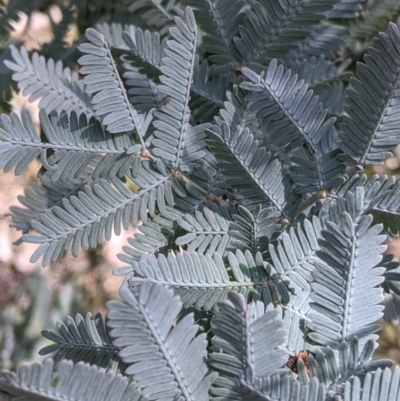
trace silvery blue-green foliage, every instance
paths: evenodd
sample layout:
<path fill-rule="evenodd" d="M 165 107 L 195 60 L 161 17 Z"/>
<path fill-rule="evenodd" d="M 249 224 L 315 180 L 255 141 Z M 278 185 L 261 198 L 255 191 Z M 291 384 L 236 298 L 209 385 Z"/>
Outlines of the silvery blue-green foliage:
<path fill-rule="evenodd" d="M 28 112 L 0 116 L 0 167 L 20 175 L 35 158 L 42 163 L 37 182 L 18 198 L 24 207 L 11 208 L 15 228 L 23 232 L 20 242 L 39 244 L 31 259 L 45 266 L 70 251 L 75 257 L 81 249 L 93 248 L 125 230 L 135 229 L 118 256 L 122 263 L 113 273 L 126 276 L 120 292 L 122 300 L 109 302 L 107 318 L 78 315 L 56 325 L 57 331 L 43 330 L 43 336 L 54 343 L 40 350 L 41 355 L 54 354 L 42 364 L 22 365 L 17 375 L 0 371 L 0 389 L 24 400 L 75 399 L 133 400 L 378 401 L 400 400 L 400 370 L 389 371 L 391 360 L 372 360 L 382 317 L 397 322 L 400 314 L 400 264 L 385 253 L 387 241 L 400 233 L 400 186 L 394 177 L 359 174 L 364 167 L 383 163 L 400 142 L 400 31 L 392 22 L 370 43 L 362 62 L 342 58 L 347 37 L 355 37 L 363 0 L 278 0 L 268 1 L 188 0 L 183 3 L 172 0 L 126 0 L 119 5 L 121 13 L 135 13 L 129 25 L 117 20 L 89 27 L 78 45 L 82 56 L 76 61 L 79 74 L 24 48 L 12 47 L 12 59 L 6 62 L 23 94 L 39 101 L 41 136 Z"/>

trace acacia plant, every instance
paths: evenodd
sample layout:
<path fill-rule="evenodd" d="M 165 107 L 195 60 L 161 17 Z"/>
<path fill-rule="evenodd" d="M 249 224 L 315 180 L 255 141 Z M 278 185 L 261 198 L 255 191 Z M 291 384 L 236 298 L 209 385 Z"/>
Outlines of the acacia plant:
<path fill-rule="evenodd" d="M 11 47 L 11 59 L 5 62 L 22 93 L 39 102 L 42 136 L 37 132 L 28 111 L 1 116 L 0 166 L 20 175 L 32 160 L 41 159 L 38 181 L 19 198 L 24 207 L 12 207 L 13 226 L 22 232 L 21 241 L 38 244 L 30 260 L 46 265 L 69 252 L 76 256 L 81 249 L 94 248 L 122 230 L 134 230 L 119 258 L 124 265 L 113 272 L 126 277 L 120 291 L 121 300 L 109 302 L 107 317 L 86 315 L 59 321 L 56 331 L 43 330 L 43 336 L 54 342 L 39 353 L 52 356 L 43 362 L 23 363 L 16 374 L 5 370 L 0 372 L 0 389 L 19 400 L 123 401 L 148 400 L 388 401 L 400 400 L 400 369 L 389 370 L 392 361 L 371 359 L 378 342 L 379 318 L 396 319 L 400 311 L 400 264 L 385 253 L 387 241 L 400 233 L 400 183 L 393 177 L 360 174 L 366 166 L 382 165 L 400 142 L 400 31 L 392 21 L 369 44 L 361 62 L 340 58 L 353 31 L 368 28 L 362 0 L 168 0 L 126 0 L 123 5 L 137 25 L 104 22 L 88 29 L 78 48 L 82 54 L 75 70 L 22 47 Z"/>

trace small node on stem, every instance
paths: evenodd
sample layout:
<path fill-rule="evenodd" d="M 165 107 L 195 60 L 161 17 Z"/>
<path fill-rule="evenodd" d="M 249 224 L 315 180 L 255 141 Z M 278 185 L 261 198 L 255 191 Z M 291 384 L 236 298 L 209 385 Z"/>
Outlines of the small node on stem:
<path fill-rule="evenodd" d="M 216 200 L 216 197 L 215 196 L 210 189 L 209 189 L 205 195 L 205 199 L 212 201 L 212 202 Z"/>
<path fill-rule="evenodd" d="M 182 173 L 176 168 L 175 167 L 172 171 L 171 169 L 171 175 L 175 178 L 179 180 L 181 180 L 183 177 Z"/>
<path fill-rule="evenodd" d="M 150 159 L 152 158 L 150 153 L 148 149 L 143 147 L 140 152 L 140 157 L 143 159 Z"/>

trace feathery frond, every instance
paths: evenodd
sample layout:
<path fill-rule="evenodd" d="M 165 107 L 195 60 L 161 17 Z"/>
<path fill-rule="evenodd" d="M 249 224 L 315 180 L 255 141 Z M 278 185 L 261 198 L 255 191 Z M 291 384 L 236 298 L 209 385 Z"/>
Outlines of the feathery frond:
<path fill-rule="evenodd" d="M 295 293 L 290 293 L 282 283 L 283 288 L 285 288 L 288 300 L 286 304 L 283 307 L 284 315 L 283 319 L 284 323 L 284 328 L 288 334 L 287 340 L 284 346 L 291 352 L 298 352 L 311 348 L 311 343 L 306 336 L 307 329 L 305 323 L 308 320 L 307 315 L 310 309 L 310 294 L 311 290 L 304 290 L 298 289 Z M 274 292 L 278 292 L 275 288 L 271 295 L 275 298 Z M 277 286 L 282 282 L 278 282 L 276 286 Z"/>
<path fill-rule="evenodd" d="M 349 54 L 361 55 L 367 48 L 370 44 L 372 39 L 379 34 L 379 32 L 384 30 L 389 22 L 394 20 L 396 15 L 398 15 L 400 11 L 399 3 L 395 0 L 383 0 L 377 1 L 371 1 L 365 2 L 364 10 L 362 14 L 362 18 L 359 18 L 350 24 L 349 31 L 345 46 L 344 53 Z"/>
<path fill-rule="evenodd" d="M 94 318 L 88 311 L 85 318 L 80 314 L 76 315 L 75 320 L 69 316 L 65 324 L 59 320 L 56 324 L 57 332 L 45 330 L 41 332 L 42 336 L 55 343 L 44 347 L 39 352 L 40 355 L 47 355 L 51 353 L 55 353 L 52 358 L 56 364 L 63 359 L 72 360 L 75 364 L 81 361 L 105 368 L 109 366 L 112 361 L 120 362 L 118 355 L 120 348 L 113 346 L 109 337 L 105 326 L 101 314 L 97 313 Z"/>
<path fill-rule="evenodd" d="M 361 216 L 371 212 L 374 217 L 374 221 L 384 225 L 385 230 L 397 236 L 398 230 L 396 223 L 398 220 L 399 207 L 398 196 L 400 188 L 394 177 L 391 177 L 374 175 L 368 179 L 366 175 L 354 175 L 344 183 L 332 189 L 330 196 L 323 204 L 319 213 L 320 217 L 324 222 L 328 219 L 334 221 L 338 221 L 340 214 L 344 211 L 348 212 L 355 221 Z"/>
<path fill-rule="evenodd" d="M 346 42 L 345 39 L 348 34 L 348 30 L 344 27 L 340 25 L 328 24 L 321 24 L 319 25 L 314 25 L 310 26 L 311 33 L 306 37 L 300 41 L 297 42 L 297 48 L 279 57 L 284 63 L 286 65 L 290 67 L 291 63 L 298 61 L 307 60 L 313 57 L 318 57 L 323 56 L 326 60 L 335 61 L 337 58 L 337 54 Z"/>
<path fill-rule="evenodd" d="M 125 287 L 121 287 L 120 294 L 123 301 L 112 301 L 108 303 L 110 310 L 107 324 L 110 329 L 109 333 L 113 340 L 113 344 L 122 348 L 119 353 L 120 357 L 128 366 L 124 373 L 131 375 L 146 396 L 151 400 L 162 398 L 166 401 L 178 400 L 193 401 L 207 401 L 209 387 L 216 377 L 216 373 L 210 373 L 205 362 L 205 355 L 206 347 L 205 334 L 201 334 L 195 337 L 198 327 L 194 323 L 193 314 L 189 314 L 172 327 L 182 307 L 179 297 L 174 297 L 173 291 L 161 285 L 150 283 L 146 281 L 132 291 Z"/>
<path fill-rule="evenodd" d="M 113 47 L 119 50 L 128 51 L 130 49 L 126 41 L 124 32 L 127 32 L 128 36 L 130 34 L 134 35 L 136 28 L 134 25 L 129 25 L 117 23 L 113 22 L 114 23 L 108 23 L 100 23 L 95 26 L 96 31 L 103 35 L 106 41 Z"/>
<path fill-rule="evenodd" d="M 176 0 L 122 0 L 127 7 L 129 12 L 141 17 L 142 21 L 144 21 L 148 27 L 155 27 L 162 36 L 167 35 L 169 27 L 174 24 L 174 16 L 180 14 L 181 10 L 180 11 Z"/>
<path fill-rule="evenodd" d="M 311 297 L 312 301 L 311 306 L 313 310 L 308 315 L 312 322 L 306 322 L 312 332 L 307 335 L 317 343 L 337 349 L 341 341 L 347 341 L 355 337 L 359 337 L 361 347 L 371 338 L 375 340 L 377 336 L 373 334 L 380 329 L 380 325 L 375 323 L 382 315 L 383 290 L 378 285 L 384 281 L 383 275 L 385 268 L 379 265 L 386 246 L 380 245 L 386 240 L 386 235 L 379 235 L 382 230 L 382 225 L 371 226 L 372 216 L 363 216 L 356 224 L 347 212 L 343 212 L 339 223 L 327 222 L 327 230 L 322 232 L 323 238 L 320 242 L 321 250 L 318 255 L 327 265 L 316 265 L 317 269 L 313 274 L 314 281 L 311 285 L 312 290 Z"/>
<path fill-rule="evenodd" d="M 219 109 L 223 107 L 229 82 L 227 74 L 211 74 L 207 61 L 205 60 L 200 65 L 197 61 L 194 66 L 193 79 L 191 87 L 191 97 L 189 105 L 194 121 L 198 124 L 205 122 L 210 122 L 217 113 Z"/>
<path fill-rule="evenodd" d="M 18 200 L 25 207 L 11 206 L 10 209 L 13 222 L 10 226 L 22 231 L 24 235 L 32 229 L 32 220 L 38 220 L 40 213 L 53 206 L 62 204 L 62 199 L 67 198 L 71 195 L 75 194 L 79 191 L 90 181 L 92 172 L 89 168 L 82 172 L 79 177 L 65 181 L 51 182 L 51 172 L 47 172 L 39 176 L 41 186 L 37 183 L 33 183 L 31 187 L 24 190 L 24 195 L 19 195 Z"/>
<path fill-rule="evenodd" d="M 177 238 L 175 242 L 180 246 L 187 245 L 187 252 L 195 251 L 200 254 L 208 254 L 212 256 L 215 252 L 224 256 L 226 248 L 230 245 L 230 236 L 228 235 L 229 227 L 232 222 L 232 217 L 224 205 L 218 207 L 214 204 L 210 204 L 204 207 L 200 210 L 196 210 L 194 215 L 187 214 L 177 221 L 178 225 L 186 231 L 186 234 Z"/>
<path fill-rule="evenodd" d="M 288 178 L 284 173 L 280 162 L 276 159 L 272 159 L 271 153 L 266 151 L 247 129 L 238 128 L 236 132 L 232 132 L 229 127 L 228 123 L 224 122 L 221 125 L 221 135 L 214 131 L 210 130 L 207 131 L 212 140 L 207 142 L 211 150 L 218 160 L 223 161 L 218 165 L 222 172 L 227 179 L 227 184 L 233 188 L 250 190 L 267 206 L 273 206 L 286 217 L 295 210 L 300 200 L 293 191 L 291 187 L 291 183 Z"/>
<path fill-rule="evenodd" d="M 239 25 L 242 21 L 244 16 L 244 11 L 245 2 L 241 0 L 236 1 L 233 3 L 228 0 L 188 0 L 187 4 L 194 8 L 194 13 L 198 24 L 207 35 L 203 38 L 203 43 L 205 52 L 209 53 L 208 60 L 212 63 L 218 65 L 218 71 L 229 70 L 233 70 L 235 59 L 232 47 L 232 40 L 236 33 Z"/>
<path fill-rule="evenodd" d="M 183 145 L 185 139 L 189 136 L 198 134 L 207 127 L 200 126 L 192 127 L 188 123 L 190 112 L 188 107 L 189 103 L 191 82 L 192 78 L 196 51 L 197 29 L 192 9 L 188 6 L 185 10 L 185 18 L 176 17 L 175 20 L 178 28 L 170 28 L 170 33 L 173 39 L 168 41 L 165 51 L 167 57 L 163 58 L 162 63 L 161 70 L 164 75 L 159 78 L 162 84 L 158 88 L 160 92 L 165 94 L 170 98 L 167 104 L 153 114 L 157 119 L 152 123 L 155 129 L 154 134 L 155 138 L 152 142 L 153 146 L 152 153 L 157 156 L 169 161 L 174 168 L 178 167 L 182 160 L 186 155 Z"/>
<path fill-rule="evenodd" d="M 317 151 L 315 153 L 308 151 L 302 147 L 298 149 L 297 153 L 293 156 L 289 158 L 293 164 L 289 167 L 291 174 L 291 179 L 294 183 L 295 191 L 299 193 L 306 193 L 322 191 L 326 189 L 330 189 L 345 179 L 342 176 L 346 166 L 340 157 L 343 153 L 337 148 L 336 137 L 334 130 L 330 130 L 315 147 Z"/>
<path fill-rule="evenodd" d="M 347 90 L 346 102 L 344 108 L 347 114 L 343 116 L 343 121 L 339 135 L 339 146 L 358 165 L 368 164 L 377 165 L 382 164 L 384 159 L 391 157 L 391 152 L 400 142 L 398 131 L 400 126 L 399 109 L 398 105 L 400 93 L 399 87 L 400 79 L 400 32 L 395 24 L 390 23 L 386 33 L 381 33 L 376 37 L 364 58 L 364 63 L 357 63 L 357 78 L 350 81 L 351 85 Z"/>
<path fill-rule="evenodd" d="M 324 108 L 328 109 L 330 114 L 343 114 L 336 111 L 340 108 L 343 108 L 343 104 L 345 93 L 345 88 L 343 84 L 343 80 L 347 80 L 352 75 L 346 69 L 352 61 L 348 59 L 339 64 L 331 60 L 327 60 L 322 54 L 318 58 L 314 56 L 310 59 L 305 59 L 291 63 L 287 66 L 291 69 L 292 75 L 296 74 L 299 80 L 304 80 L 310 90 L 312 88 L 314 95 L 319 95 L 319 100 L 322 104 Z"/>
<path fill-rule="evenodd" d="M 237 389 L 243 400 L 254 401 L 317 401 L 324 399 L 325 391 L 323 384 L 319 383 L 317 379 L 313 378 L 308 384 L 301 384 L 287 375 L 273 374 L 259 379 L 252 377 L 252 373 L 247 373 L 247 375 L 243 376 L 239 379 Z"/>
<path fill-rule="evenodd" d="M 68 401 L 85 401 L 89 399 L 100 401 L 142 401 L 143 397 L 135 382 L 120 374 L 80 362 L 76 364 L 67 360 L 62 360 L 55 367 L 52 359 L 48 359 L 42 363 L 36 362 L 31 364 L 25 363 L 20 366 L 17 374 L 4 370 L 0 371 L 0 390 L 21 398 L 17 400 L 58 401 L 62 399 Z"/>
<path fill-rule="evenodd" d="M 373 373 L 368 373 L 363 381 L 355 377 L 353 381 L 346 382 L 344 394 L 344 401 L 373 401 L 382 399 L 393 400 L 399 399 L 400 395 L 400 370 L 397 366 L 393 372 L 388 368 L 380 369 Z"/>
<path fill-rule="evenodd" d="M 60 254 L 64 254 L 71 247 L 72 255 L 77 256 L 80 246 L 84 249 L 93 248 L 98 244 L 110 239 L 113 231 L 119 236 L 121 229 L 121 224 L 126 231 L 130 224 L 137 226 L 140 220 L 147 223 L 147 214 L 154 216 L 156 208 L 162 213 L 167 205 L 174 206 L 173 188 L 169 182 L 169 177 L 164 175 L 149 163 L 144 162 L 136 181 L 141 189 L 137 193 L 133 193 L 129 190 L 118 180 L 113 181 L 114 187 L 104 179 L 96 180 L 90 185 L 86 185 L 83 190 L 63 201 L 62 207 L 54 206 L 38 216 L 40 221 L 34 221 L 32 225 L 39 235 L 33 235 L 27 234 L 23 236 L 23 241 L 39 244 L 40 245 L 31 257 L 31 261 L 36 261 L 44 254 L 42 265 L 46 266 L 52 260 L 56 260 Z"/>
<path fill-rule="evenodd" d="M 244 63 L 256 62 L 268 64 L 270 60 L 283 54 L 297 47 L 297 42 L 303 38 L 307 37 L 311 31 L 310 26 L 317 25 L 321 21 L 326 19 L 326 13 L 331 11 L 337 0 L 311 0 L 307 1 L 299 0 L 261 0 L 252 2 L 252 8 L 246 11 L 246 16 L 243 24 L 239 28 L 240 37 L 238 36 L 233 39 L 238 56 Z"/>
<path fill-rule="evenodd" d="M 143 31 L 142 29 L 130 27 L 129 31 L 124 31 L 122 35 L 125 43 L 128 45 L 130 52 L 122 57 L 124 62 L 128 62 L 138 68 L 140 72 L 144 74 L 149 78 L 154 79 L 158 79 L 162 60 L 166 55 L 165 51 L 167 47 L 167 38 L 161 39 L 158 32 L 152 32 L 148 30 Z"/>
<path fill-rule="evenodd" d="M 131 132 L 134 128 L 143 146 L 143 139 L 146 129 L 143 127 L 145 119 L 143 115 L 139 115 L 129 102 L 126 92 L 113 59 L 108 45 L 104 38 L 104 36 L 92 28 L 88 28 L 86 32 L 86 37 L 89 43 L 84 43 L 79 46 L 79 50 L 85 54 L 78 61 L 81 66 L 80 73 L 86 77 L 83 79 L 86 93 L 93 95 L 91 99 L 92 108 L 105 126 L 108 132 L 113 133 Z"/>
<path fill-rule="evenodd" d="M 173 248 L 173 242 L 175 231 L 175 222 L 181 218 L 183 214 L 179 212 L 176 208 L 166 206 L 166 211 L 162 214 L 157 214 L 145 223 L 137 227 L 138 232 L 128 239 L 129 246 L 122 247 L 124 254 L 118 254 L 118 259 L 130 265 L 124 267 L 115 269 L 112 274 L 119 275 L 133 274 L 133 268 L 134 262 L 140 262 L 145 255 L 152 255 L 156 252 L 166 254 L 168 250 Z"/>
<path fill-rule="evenodd" d="M 323 109 L 317 98 L 303 80 L 298 81 L 296 75 L 292 75 L 290 70 L 281 65 L 280 66 L 275 58 L 269 65 L 264 78 L 258 75 L 248 68 L 241 69 L 250 82 L 242 82 L 241 87 L 254 93 L 246 97 L 246 101 L 251 102 L 250 110 L 258 111 L 257 116 L 265 120 L 269 131 L 273 133 L 271 138 L 277 140 L 277 146 L 286 146 L 290 149 L 306 144 L 311 152 L 317 152 L 316 146 L 321 139 L 334 129 L 333 125 L 336 119 L 332 117 L 325 121 L 327 110 Z"/>
<path fill-rule="evenodd" d="M 280 220 L 281 215 L 274 207 L 266 208 L 257 207 L 252 213 L 242 206 L 239 206 L 237 214 L 232 215 L 233 221 L 229 228 L 228 234 L 230 235 L 231 239 L 229 244 L 229 248 L 245 250 L 250 250 L 254 256 L 259 252 L 263 255 L 268 252 L 268 243 L 279 229 L 281 227 Z"/>
<path fill-rule="evenodd" d="M 319 382 L 324 384 L 328 392 L 337 393 L 343 393 L 346 381 L 356 377 L 362 380 L 368 372 L 373 372 L 379 369 L 384 369 L 392 366 L 393 362 L 387 359 L 371 360 L 375 348 L 373 339 L 368 340 L 362 349 L 359 349 L 359 343 L 357 337 L 355 337 L 348 342 L 344 341 L 340 343 L 338 352 L 335 353 L 330 347 L 317 347 L 315 351 L 309 352 L 307 358 L 307 368 L 301 358 L 297 359 L 297 370 L 300 382 L 306 383 L 313 378 L 317 378 Z"/>
<path fill-rule="evenodd" d="M 362 5 L 365 0 L 339 0 L 332 10 L 327 14 L 329 19 L 352 19 L 357 17 L 361 14 L 358 12 L 362 11 Z"/>
<path fill-rule="evenodd" d="M 138 262 L 133 262 L 132 265 L 135 275 L 129 279 L 130 285 L 134 287 L 145 281 L 149 281 L 153 283 L 160 283 L 170 286 L 180 296 L 185 307 L 189 307 L 193 305 L 198 309 L 211 310 L 218 301 L 222 301 L 226 299 L 230 291 L 240 292 L 249 300 L 270 300 L 269 290 L 267 280 L 267 275 L 260 253 L 253 258 L 250 252 L 237 250 L 234 255 L 231 251 L 227 255 L 230 271 L 228 271 L 220 254 L 215 252 L 212 256 L 208 254 L 203 255 L 195 252 L 186 252 L 174 254 L 170 253 L 166 256 L 159 254 L 157 258 L 153 255 L 145 256 Z"/>
<path fill-rule="evenodd" d="M 24 96 L 29 96 L 29 101 L 33 102 L 40 99 L 39 108 L 44 110 L 48 114 L 54 110 L 60 112 L 64 110 L 68 112 L 73 110 L 78 113 L 84 112 L 89 117 L 94 116 L 95 114 L 90 104 L 90 97 L 85 93 L 83 82 L 79 79 L 77 74 L 68 68 L 64 69 L 61 61 L 54 62 L 51 58 L 47 60 L 34 51 L 30 60 L 27 50 L 22 46 L 19 50 L 14 46 L 10 47 L 13 61 L 5 60 L 4 64 L 15 73 L 12 77 L 14 81 L 18 83 L 18 87 Z"/>
<path fill-rule="evenodd" d="M 396 236 L 400 235 L 400 230 L 398 225 L 400 222 L 400 186 L 399 182 L 395 182 L 389 179 L 388 182 L 392 181 L 391 189 L 387 188 L 386 196 L 385 196 L 378 202 L 372 207 L 372 213 L 376 222 L 382 223 L 387 231 Z"/>
<path fill-rule="evenodd" d="M 43 167 L 49 172 L 52 181 L 72 179 L 77 178 L 89 166 L 95 166 L 94 176 L 107 176 L 111 169 L 114 174 L 124 174 L 129 167 L 134 164 L 137 158 L 136 154 L 127 154 L 127 150 L 131 145 L 129 138 L 125 135 L 112 136 L 103 130 L 98 120 L 94 118 L 88 119 L 83 112 L 79 117 L 73 110 L 69 118 L 64 111 L 59 115 L 54 110 L 49 117 L 43 109 L 39 113 L 40 120 L 48 143 L 42 143 L 28 111 L 23 109 L 21 119 L 14 113 L 9 116 L 1 114 L 1 122 L 4 128 L 0 130 L 0 140 L 1 148 L 0 165 L 6 172 L 15 167 L 15 175 L 21 174 L 34 159 L 39 157 Z"/>
<path fill-rule="evenodd" d="M 269 252 L 273 266 L 269 274 L 275 279 L 288 279 L 289 287 L 294 289 L 296 294 L 301 289 L 309 291 L 312 280 L 312 274 L 315 269 L 314 262 L 320 262 L 316 252 L 320 249 L 319 240 L 321 237 L 322 225 L 320 220 L 317 216 L 313 216 L 312 221 L 305 219 L 302 223 L 298 223 L 296 227 L 291 227 L 282 233 L 278 238 L 277 245 L 269 244 Z"/>
<path fill-rule="evenodd" d="M 283 367 L 287 359 L 284 350 L 278 347 L 284 343 L 287 332 L 282 329 L 281 309 L 268 308 L 264 311 L 265 305 L 260 301 L 252 305 L 248 306 L 244 297 L 240 294 L 230 293 L 227 301 L 219 303 L 212 322 L 212 330 L 216 337 L 213 341 L 215 351 L 209 354 L 209 363 L 212 368 L 220 373 L 211 389 L 212 399 L 218 400 L 222 395 L 223 399 L 238 400 L 242 399 L 235 389 L 235 381 L 248 367 L 252 368 L 255 377 L 260 378 L 268 375 Z"/>

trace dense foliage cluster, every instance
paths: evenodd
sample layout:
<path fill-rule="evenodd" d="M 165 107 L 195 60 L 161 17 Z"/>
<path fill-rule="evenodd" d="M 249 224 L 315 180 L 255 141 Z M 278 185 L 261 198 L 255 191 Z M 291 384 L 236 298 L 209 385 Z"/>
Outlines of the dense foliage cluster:
<path fill-rule="evenodd" d="M 40 350 L 42 355 L 53 355 L 42 363 L 22 364 L 17 372 L 0 371 L 0 389 L 19 400 L 158 400 L 379 401 L 400 400 L 400 368 L 391 369 L 391 360 L 372 360 L 381 318 L 396 319 L 400 313 L 400 265 L 386 251 L 386 242 L 400 233 L 400 183 L 393 177 L 360 174 L 365 167 L 383 164 L 400 142 L 400 30 L 392 20 L 399 8 L 393 1 L 329 0 L 126 0 L 117 5 L 93 1 L 89 8 L 96 18 L 83 20 L 81 2 L 64 6 L 67 17 L 77 16 L 77 26 L 86 32 L 70 50 L 59 39 L 57 54 L 45 47 L 43 55 L 12 44 L 3 53 L 4 63 L 22 94 L 39 103 L 41 130 L 39 135 L 28 111 L 0 115 L 0 167 L 20 175 L 35 158 L 41 160 L 38 182 L 18 198 L 24 207 L 12 207 L 13 226 L 22 232 L 21 242 L 38 244 L 30 260 L 47 266 L 70 251 L 75 257 L 81 249 L 95 248 L 123 230 L 135 230 L 119 257 L 124 266 L 114 269 L 114 274 L 127 276 L 120 290 L 121 301 L 110 301 L 105 321 L 100 314 L 70 317 L 54 331 L 43 330 L 42 335 L 54 343 Z M 14 19 L 11 0 L 1 16 L 6 21 Z"/>

